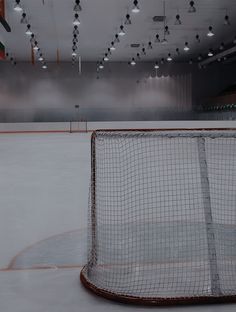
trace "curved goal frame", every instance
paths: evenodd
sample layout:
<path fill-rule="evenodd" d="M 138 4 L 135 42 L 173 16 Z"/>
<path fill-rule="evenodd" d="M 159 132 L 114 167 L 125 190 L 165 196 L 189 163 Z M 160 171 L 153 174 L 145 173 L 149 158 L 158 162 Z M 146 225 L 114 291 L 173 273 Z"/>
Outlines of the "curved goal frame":
<path fill-rule="evenodd" d="M 208 177 L 208 173 L 204 135 L 199 134 L 204 131 L 212 133 L 217 132 L 222 133 L 222 137 L 227 136 L 227 132 L 231 132 L 230 138 L 234 138 L 236 143 L 236 128 L 230 128 L 218 129 L 156 129 L 100 130 L 94 131 L 91 138 L 91 181 L 90 208 L 91 245 L 89 251 L 89 258 L 88 262 L 81 271 L 80 276 L 81 283 L 89 290 L 95 294 L 104 298 L 120 302 L 145 305 L 164 305 L 162 306 L 171 305 L 217 303 L 231 303 L 236 302 L 236 288 L 235 290 L 235 294 L 226 295 L 221 293 L 217 263 L 216 249 L 214 232 L 211 207 L 209 182 Z M 115 137 L 118 132 L 123 133 L 139 133 L 164 132 L 164 131 L 172 133 L 175 131 L 180 132 L 192 132 L 196 133 L 198 154 L 200 171 L 200 178 L 202 187 L 203 199 L 203 204 L 206 227 L 206 237 L 208 248 L 208 257 L 210 269 L 210 277 L 212 290 L 212 294 L 208 295 L 181 296 L 161 297 L 163 296 L 152 297 L 127 295 L 98 286 L 89 278 L 89 267 L 97 264 L 97 233 L 96 198 L 96 139 L 97 135 L 109 133 L 114 133 Z"/>
<path fill-rule="evenodd" d="M 102 297 L 106 299 L 123 303 L 132 304 L 152 306 L 168 306 L 177 305 L 200 304 L 204 304 L 227 303 L 236 303 L 236 295 L 230 296 L 221 296 L 217 297 L 211 296 L 185 297 L 171 298 L 155 297 L 151 298 L 131 296 L 127 296 L 120 294 L 115 293 L 98 287 L 89 281 L 86 274 L 87 266 L 86 264 L 80 272 L 80 280 L 83 286 L 91 292 L 96 295 Z"/>

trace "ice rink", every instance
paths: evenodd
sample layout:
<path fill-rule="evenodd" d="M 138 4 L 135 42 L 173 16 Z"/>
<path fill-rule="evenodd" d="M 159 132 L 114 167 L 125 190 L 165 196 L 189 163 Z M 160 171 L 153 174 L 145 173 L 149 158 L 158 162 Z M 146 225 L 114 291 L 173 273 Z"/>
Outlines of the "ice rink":
<path fill-rule="evenodd" d="M 0 187 L 1 191 L 0 204 L 0 312 L 51 312 L 98 311 L 143 311 L 154 310 L 165 311 L 169 308 L 153 308 L 130 306 L 112 302 L 92 295 L 82 287 L 79 281 L 79 273 L 86 260 L 86 245 L 88 198 L 90 175 L 90 133 L 14 133 L 9 134 L 0 134 Z M 217 305 L 174 307 L 169 309 L 175 311 L 235 311 L 236 303 L 226 305 Z M 226 123 L 220 127 L 236 127 L 235 122 Z M 168 123 L 164 126 L 168 129 Z"/>

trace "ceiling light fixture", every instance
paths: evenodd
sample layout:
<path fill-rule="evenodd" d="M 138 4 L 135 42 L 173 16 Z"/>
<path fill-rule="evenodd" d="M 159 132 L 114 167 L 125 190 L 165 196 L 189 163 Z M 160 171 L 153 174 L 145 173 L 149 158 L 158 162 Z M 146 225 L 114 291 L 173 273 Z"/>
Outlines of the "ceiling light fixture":
<path fill-rule="evenodd" d="M 40 53 L 38 60 L 41 61 L 45 60 L 44 59 L 42 53 Z"/>
<path fill-rule="evenodd" d="M 15 2 L 14 9 L 16 12 L 22 12 L 23 10 L 20 4 L 20 0 L 16 0 Z"/>
<path fill-rule="evenodd" d="M 117 33 L 115 36 L 114 43 L 119 43 L 120 42 L 119 35 Z"/>
<path fill-rule="evenodd" d="M 170 33 L 169 28 L 166 24 L 165 28 L 164 32 L 165 30 L 165 35 L 170 35 Z"/>
<path fill-rule="evenodd" d="M 171 62 L 173 60 L 171 56 L 171 53 L 169 53 L 167 59 L 168 62 Z"/>
<path fill-rule="evenodd" d="M 179 48 L 176 48 L 176 53 L 179 57 L 180 53 Z"/>
<path fill-rule="evenodd" d="M 74 18 L 73 25 L 77 26 L 80 25 L 79 15 L 76 13 L 75 12 Z"/>
<path fill-rule="evenodd" d="M 122 25 L 121 24 L 120 29 L 118 35 L 120 36 L 124 36 L 125 35 L 124 26 Z"/>
<path fill-rule="evenodd" d="M 223 42 L 222 42 L 220 46 L 219 50 L 222 50 L 220 51 L 224 50 L 225 46 Z"/>
<path fill-rule="evenodd" d="M 142 55 L 146 55 L 146 51 L 144 47 L 142 49 Z"/>
<path fill-rule="evenodd" d="M 35 40 L 35 35 L 33 33 L 31 34 L 30 43 L 33 44 L 34 44 Z"/>
<path fill-rule="evenodd" d="M 128 13 L 126 16 L 126 19 L 124 23 L 126 25 L 131 25 L 131 21 L 130 16 Z"/>
<path fill-rule="evenodd" d="M 153 47 L 152 46 L 152 42 L 150 42 L 152 41 L 148 42 L 148 49 L 152 49 Z"/>
<path fill-rule="evenodd" d="M 27 29 L 25 33 L 27 33 L 25 34 L 31 36 L 32 35 L 31 26 L 29 23 L 27 26 Z"/>
<path fill-rule="evenodd" d="M 160 43 L 160 39 L 159 34 L 156 34 L 155 39 L 155 43 Z"/>
<path fill-rule="evenodd" d="M 196 9 L 194 1 L 190 1 L 189 5 L 190 5 L 188 12 L 191 13 L 195 13 L 196 11 Z"/>
<path fill-rule="evenodd" d="M 212 49 L 209 49 L 208 56 L 211 57 L 215 54 L 214 53 Z"/>
<path fill-rule="evenodd" d="M 214 35 L 213 31 L 213 27 L 211 26 L 209 26 L 207 36 L 209 37 L 213 37 Z"/>
<path fill-rule="evenodd" d="M 26 13 L 22 13 L 22 17 L 20 21 L 21 24 L 27 24 L 28 22 L 26 17 Z"/>
<path fill-rule="evenodd" d="M 187 52 L 190 50 L 189 45 L 188 47 L 188 42 L 185 42 L 184 51 Z"/>
<path fill-rule="evenodd" d="M 105 61 L 109 61 L 108 54 L 106 52 L 105 55 L 103 59 Z"/>
<path fill-rule="evenodd" d="M 111 43 L 111 47 L 109 48 L 113 51 L 116 50 L 113 40 Z"/>
<path fill-rule="evenodd" d="M 154 69 L 159 69 L 159 65 L 158 62 L 155 62 Z"/>
<path fill-rule="evenodd" d="M 76 34 L 73 34 L 73 42 L 74 42 L 78 43 L 78 39 Z"/>
<path fill-rule="evenodd" d="M 33 50 L 38 51 L 39 49 L 37 40 L 36 42 L 35 40 Z"/>
<path fill-rule="evenodd" d="M 175 25 L 181 25 L 182 23 L 181 18 L 180 20 L 180 16 L 178 13 L 176 16 Z"/>
<path fill-rule="evenodd" d="M 231 25 L 230 20 L 228 15 L 225 15 L 224 21 L 224 25 L 229 26 Z"/>
<path fill-rule="evenodd" d="M 201 39 L 200 41 L 200 37 L 198 33 L 196 36 L 197 37 L 195 37 L 197 42 L 200 43 Z"/>
<path fill-rule="evenodd" d="M 133 5 L 134 5 L 132 9 L 132 12 L 135 13 L 139 13 L 140 11 L 139 4 L 138 6 L 138 1 L 136 0 L 134 0 Z"/>
<path fill-rule="evenodd" d="M 130 63 L 133 67 L 134 66 L 136 65 L 135 59 L 133 57 Z"/>
<path fill-rule="evenodd" d="M 73 35 L 79 35 L 79 32 L 78 27 L 79 26 L 75 25 L 73 31 Z"/>
<path fill-rule="evenodd" d="M 141 58 L 139 53 L 137 53 L 137 60 L 140 60 Z"/>
<path fill-rule="evenodd" d="M 74 43 L 73 42 L 72 50 L 77 50 L 78 48 L 76 44 Z"/>
<path fill-rule="evenodd" d="M 9 59 L 11 63 L 12 65 L 16 65 L 17 64 L 13 57 L 11 57 L 9 58 L 9 53 L 6 53 L 5 55 L 7 60 L 8 59 Z"/>
<path fill-rule="evenodd" d="M 45 62 L 44 62 L 42 66 L 43 69 L 47 69 L 47 66 Z"/>
<path fill-rule="evenodd" d="M 165 62 L 164 58 L 161 59 L 161 64 L 163 65 Z"/>
<path fill-rule="evenodd" d="M 101 61 L 99 64 L 99 69 L 103 69 L 104 67 L 103 63 Z"/>
<path fill-rule="evenodd" d="M 201 61 L 202 60 L 202 56 L 203 55 L 199 54 L 198 59 L 198 61 Z"/>
<path fill-rule="evenodd" d="M 76 51 L 73 47 L 72 52 L 72 57 L 76 57 L 77 55 Z"/>
<path fill-rule="evenodd" d="M 80 0 L 75 0 L 74 10 L 75 12 L 79 12 L 82 11 L 82 8 L 80 4 Z"/>

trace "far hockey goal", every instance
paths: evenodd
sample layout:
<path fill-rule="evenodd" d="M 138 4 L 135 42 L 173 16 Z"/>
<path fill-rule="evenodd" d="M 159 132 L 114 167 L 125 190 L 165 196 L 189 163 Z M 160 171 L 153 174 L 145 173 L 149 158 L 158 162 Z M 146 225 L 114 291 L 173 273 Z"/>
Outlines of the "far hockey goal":
<path fill-rule="evenodd" d="M 119 301 L 149 304 L 164 304 L 236 301 L 236 130 L 132 130 L 102 131 L 92 133 L 92 173 L 89 215 L 89 232 L 88 261 L 81 273 L 81 280 L 84 285 L 99 295 Z"/>
<path fill-rule="evenodd" d="M 87 126 L 87 121 L 88 120 L 82 119 L 78 121 L 70 121 L 70 133 L 81 132 L 86 132 L 88 131 Z"/>

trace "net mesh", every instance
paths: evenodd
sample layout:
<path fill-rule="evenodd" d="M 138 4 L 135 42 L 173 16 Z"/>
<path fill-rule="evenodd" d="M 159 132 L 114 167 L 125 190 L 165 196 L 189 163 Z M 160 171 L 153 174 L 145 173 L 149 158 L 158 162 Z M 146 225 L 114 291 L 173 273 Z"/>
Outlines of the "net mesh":
<path fill-rule="evenodd" d="M 236 152 L 236 131 L 99 131 L 93 134 L 92 145 L 92 175 L 90 208 L 88 262 L 83 272 L 87 280 L 98 288 L 119 295 L 147 298 L 168 298 L 210 296 L 230 296 L 236 294 Z"/>

